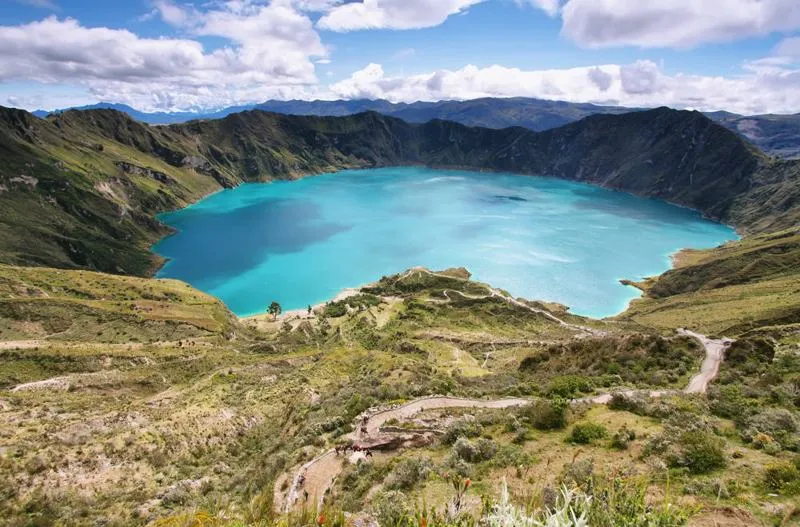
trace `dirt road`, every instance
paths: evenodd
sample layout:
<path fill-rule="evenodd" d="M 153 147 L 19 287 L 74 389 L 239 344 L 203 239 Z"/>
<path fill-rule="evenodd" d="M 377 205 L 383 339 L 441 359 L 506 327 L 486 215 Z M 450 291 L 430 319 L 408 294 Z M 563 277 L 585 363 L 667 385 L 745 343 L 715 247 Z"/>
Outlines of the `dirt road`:
<path fill-rule="evenodd" d="M 704 347 L 706 354 L 700 370 L 690 381 L 688 385 L 684 390 L 685 393 L 705 393 L 711 381 L 717 376 L 720 364 L 724 359 L 725 350 L 733 343 L 733 339 L 712 339 L 706 336 L 682 328 L 678 330 L 679 334 L 697 339 Z"/>

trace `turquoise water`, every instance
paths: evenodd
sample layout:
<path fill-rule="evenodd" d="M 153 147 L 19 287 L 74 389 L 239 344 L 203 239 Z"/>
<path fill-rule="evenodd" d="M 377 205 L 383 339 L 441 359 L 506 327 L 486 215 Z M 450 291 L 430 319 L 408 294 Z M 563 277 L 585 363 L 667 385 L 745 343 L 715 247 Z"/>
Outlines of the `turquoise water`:
<path fill-rule="evenodd" d="M 578 314 L 601 317 L 619 313 L 638 292 L 617 282 L 622 278 L 637 279 L 661 273 L 670 267 L 669 255 L 684 247 L 707 248 L 737 237 L 731 228 L 702 219 L 697 213 L 661 202 L 586 185 L 549 178 L 408 167 L 346 171 L 289 182 L 243 185 L 235 189 L 222 191 L 182 210 L 161 215 L 160 219 L 180 231 L 156 244 L 154 251 L 169 259 L 158 276 L 181 279 L 223 300 L 240 317 L 263 312 L 274 299 L 287 310 L 327 301 L 344 288 L 358 286 L 414 266 L 442 269 L 457 266 L 467 267 L 476 279 L 503 288 L 516 296 L 564 303 Z"/>

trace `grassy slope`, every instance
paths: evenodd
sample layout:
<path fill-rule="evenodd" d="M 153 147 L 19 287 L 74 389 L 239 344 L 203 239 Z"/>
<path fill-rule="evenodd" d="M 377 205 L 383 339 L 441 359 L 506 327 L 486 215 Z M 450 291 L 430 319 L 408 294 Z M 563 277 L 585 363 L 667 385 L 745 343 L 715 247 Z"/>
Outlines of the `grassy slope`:
<path fill-rule="evenodd" d="M 797 231 L 785 231 L 686 256 L 683 266 L 648 284 L 651 298 L 637 301 L 622 319 L 602 323 L 573 318 L 573 323 L 603 327 L 608 337 L 584 339 L 539 315 L 494 298 L 443 303 L 442 288 L 481 294 L 482 287 L 458 280 L 394 277 L 374 292 L 394 297 L 375 308 L 322 322 L 262 325 L 266 332 L 242 328 L 220 303 L 179 283 L 55 269 L 0 266 L 0 372 L 0 513 L 13 525 L 50 522 L 83 523 L 99 517 L 128 525 L 197 508 L 226 511 L 229 517 L 264 518 L 275 477 L 335 441 L 356 414 L 369 406 L 434 393 L 480 396 L 539 395 L 577 383 L 588 390 L 622 386 L 679 387 L 701 359 L 691 340 L 661 337 L 654 332 L 686 325 L 717 333 L 766 335 L 777 347 L 781 363 L 767 364 L 768 387 L 748 369 L 726 381 L 762 391 L 781 385 L 790 394 L 797 374 Z M 716 192 L 731 197 L 747 177 L 736 159 L 751 160 L 748 147 L 725 150 L 728 136 L 688 113 L 658 111 L 615 124 L 613 148 L 603 146 L 610 122 L 601 119 L 539 137 L 517 129 L 492 132 L 437 121 L 417 127 L 371 114 L 340 119 L 288 118 L 255 112 L 220 121 L 161 128 L 144 127 L 113 112 L 71 112 L 47 125 L 17 113 L 0 144 L 10 161 L 3 169 L 0 204 L 15 212 L 0 220 L 6 260 L 146 273 L 153 265 L 145 247 L 162 232 L 150 215 L 239 180 L 289 177 L 346 166 L 367 166 L 425 161 L 435 165 L 464 165 L 549 173 L 657 195 L 675 183 L 680 200 L 702 200 Z M 777 458 L 744 444 L 728 422 L 718 429 L 731 456 L 728 468 L 706 478 L 673 473 L 692 500 L 714 509 L 722 498 L 713 489 L 718 479 L 745 482 L 723 503 L 770 515 L 759 503 L 781 503 L 760 484 L 764 466 Z M 523 449 L 534 455 L 514 483 L 533 493 L 539 480 L 555 485 L 564 466 L 587 452 L 603 467 L 635 470 L 656 478 L 650 492 L 661 493 L 660 472 L 637 458 L 643 443 L 625 452 L 563 444 L 564 432 L 534 433 Z M 784 207 L 776 224 L 772 210 L 754 209 L 747 193 L 721 204 L 762 228 L 793 220 L 794 208 Z M 663 419 L 595 409 L 583 418 L 604 423 L 613 431 L 625 421 L 639 432 L 658 433 Z M 501 476 L 515 477 L 511 467 L 487 464 L 474 466 L 476 487 L 492 491 Z M 765 184 L 792 187 L 793 166 L 769 163 L 756 174 Z M 486 433 L 499 445 L 511 445 L 510 416 L 495 416 Z M 719 148 L 723 154 L 690 156 L 684 167 L 681 138 Z M 797 411 L 795 400 L 766 396 L 749 399 L 749 410 L 778 405 Z M 436 479 L 408 493 L 444 501 L 446 488 Z M 709 413 L 702 400 L 670 402 L 665 412 Z M 46 389 L 10 391 L 11 386 L 56 377 L 60 381 Z M 728 158 L 737 165 L 728 179 L 713 181 L 714 167 Z M 436 444 L 430 451 L 411 453 L 445 461 L 449 448 Z M 23 238 L 18 228 L 28 223 L 38 236 Z M 622 151 L 625 162 L 615 170 L 615 149 Z M 148 170 L 121 170 L 120 160 Z M 364 494 L 355 501 L 361 509 L 370 499 Z M 621 137 L 639 134 L 629 147 Z M 37 177 L 35 186 L 20 175 Z"/>
<path fill-rule="evenodd" d="M 463 280 L 419 274 L 389 278 L 370 291 L 391 296 L 377 305 L 336 318 L 261 325 L 258 332 L 237 326 L 220 304 L 182 284 L 77 271 L 1 267 L 2 305 L 33 300 L 60 310 L 62 301 L 71 304 L 59 316 L 70 321 L 66 333 L 45 337 L 50 319 L 14 318 L 2 335 L 39 339 L 35 346 L 0 349 L 0 450 L 0 491 L 4 497 L 0 511 L 11 525 L 54 522 L 85 523 L 102 517 L 116 524 L 143 524 L 153 519 L 201 509 L 252 522 L 269 516 L 273 480 L 335 442 L 356 415 L 367 407 L 434 393 L 479 397 L 540 396 L 577 385 L 586 393 L 621 386 L 670 388 L 684 385 L 688 373 L 698 369 L 702 354 L 695 341 L 673 336 L 666 338 L 632 324 L 570 318 L 570 322 L 602 328 L 610 334 L 586 339 L 538 314 L 496 298 L 467 299 L 452 291 L 479 296 L 486 288 Z M 662 431 L 661 419 L 598 408 L 572 419 L 602 423 L 613 433 L 624 424 L 638 433 L 630 450 L 614 451 L 605 439 L 590 447 L 564 443 L 567 431 L 530 431 L 520 443 L 516 413 L 485 412 L 483 435 L 504 450 L 503 458 L 469 465 L 475 486 L 471 499 L 477 508 L 478 493 L 494 494 L 502 476 L 510 479 L 520 500 L 557 483 L 575 461 L 594 459 L 596 471 L 652 475 L 651 496 L 663 493 L 660 468 L 640 457 L 649 436 Z M 722 500 L 725 506 L 781 502 L 783 498 L 766 498 L 760 483 L 762 467 L 775 459 L 744 444 L 724 425 L 728 451 L 741 450 L 741 456 L 711 478 L 673 473 L 671 487 L 706 488 L 716 477 L 741 480 L 735 497 Z M 375 472 L 356 474 L 353 485 L 336 486 L 337 504 L 356 510 L 366 509 L 398 462 L 378 457 Z M 435 476 L 405 491 L 410 500 L 423 499 L 437 508 L 450 497 L 447 485 Z M 400 458 L 431 458 L 445 471 L 451 448 L 436 442 L 427 449 L 406 451 Z M 693 491 L 677 500 L 680 504 L 701 503 L 714 510 L 720 500 L 712 491 Z M 10 386 L 56 377 L 67 385 L 11 392 Z M 679 400 L 666 404 L 663 411 L 702 407 L 701 401 Z M 160 323 L 165 319 L 176 321 L 185 333 Z M 133 306 L 158 307 L 156 311 L 134 311 Z M 117 332 L 95 331 L 112 326 Z"/>
<path fill-rule="evenodd" d="M 633 320 L 642 324 L 667 329 L 685 326 L 709 333 L 733 336 L 759 327 L 800 324 L 800 229 L 792 229 L 769 234 L 751 236 L 718 248 L 702 251 L 691 251 L 688 255 L 679 258 L 679 267 L 641 285 L 646 297 L 633 302 L 628 310 L 619 318 Z"/>

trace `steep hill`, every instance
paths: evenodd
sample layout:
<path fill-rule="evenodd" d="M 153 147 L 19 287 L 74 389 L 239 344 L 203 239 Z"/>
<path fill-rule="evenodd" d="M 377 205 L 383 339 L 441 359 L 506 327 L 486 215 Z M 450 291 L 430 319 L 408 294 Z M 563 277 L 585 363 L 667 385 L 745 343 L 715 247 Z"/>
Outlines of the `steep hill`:
<path fill-rule="evenodd" d="M 776 156 L 789 159 L 800 159 L 800 114 L 786 115 L 778 115 L 772 114 L 748 116 L 732 114 L 711 117 L 721 124 L 741 135 L 764 151 Z"/>
<path fill-rule="evenodd" d="M 644 292 L 644 298 L 635 300 L 620 318 L 635 321 L 650 327 L 668 328 L 691 326 L 704 332 L 728 335 L 739 334 L 759 328 L 796 327 L 800 322 L 800 229 L 795 228 L 773 233 L 750 236 L 714 249 L 698 251 L 686 251 L 678 256 L 676 268 L 638 285 Z"/>
<path fill-rule="evenodd" d="M 570 125 L 540 133 L 521 128 L 494 129 L 469 127 L 440 119 L 417 125 L 371 112 L 343 117 L 288 116 L 256 111 L 237 113 L 223 119 L 166 126 L 148 126 L 114 110 L 69 111 L 44 120 L 18 110 L 0 109 L 0 203 L 5 213 L 0 220 L 0 263 L 74 267 L 146 275 L 160 264 L 147 249 L 167 231 L 153 218 L 157 213 L 181 207 L 208 193 L 246 181 L 284 179 L 347 168 L 418 164 L 555 176 L 654 197 L 701 210 L 710 217 L 732 223 L 744 230 L 764 230 L 793 225 L 797 218 L 795 202 L 798 168 L 796 163 L 771 161 L 731 132 L 698 113 L 661 109 L 618 115 L 595 115 Z"/>
<path fill-rule="evenodd" d="M 394 103 L 380 99 L 324 100 L 291 100 L 287 101 L 269 100 L 262 103 L 223 108 L 212 112 L 143 112 L 124 104 L 102 103 L 69 109 L 83 110 L 102 109 L 114 109 L 126 113 L 134 119 L 151 124 L 173 124 L 202 119 L 218 119 L 231 114 L 254 109 L 290 115 L 323 116 L 344 116 L 371 111 L 400 118 L 409 122 L 422 123 L 434 119 L 451 120 L 465 125 L 498 128 L 521 126 L 537 131 L 545 130 L 573 122 L 589 115 L 600 113 L 616 114 L 630 112 L 628 108 L 517 97 L 513 98 L 484 98 L 462 101 L 447 101 L 403 103 Z M 40 110 L 33 113 L 40 118 L 70 110 L 63 109 L 50 112 Z"/>
<path fill-rule="evenodd" d="M 238 112 L 255 109 L 292 115 L 341 116 L 373 111 L 416 123 L 423 123 L 433 119 L 449 120 L 470 126 L 497 128 L 520 126 L 536 131 L 542 131 L 572 123 L 590 115 L 627 113 L 638 109 L 520 97 L 507 98 L 482 98 L 469 100 L 403 103 L 394 103 L 384 100 L 355 99 L 351 100 L 291 100 L 287 101 L 269 100 L 262 103 L 228 107 L 210 112 L 143 112 L 124 104 L 102 103 L 74 108 L 78 110 L 113 109 L 126 113 L 134 119 L 151 124 L 174 124 L 200 119 L 219 119 Z M 790 159 L 800 158 L 800 114 L 790 115 L 773 114 L 745 116 L 725 111 L 705 112 L 706 116 L 733 131 L 770 155 Z M 43 118 L 52 113 L 62 113 L 67 109 L 51 112 L 39 110 L 32 114 Z"/>

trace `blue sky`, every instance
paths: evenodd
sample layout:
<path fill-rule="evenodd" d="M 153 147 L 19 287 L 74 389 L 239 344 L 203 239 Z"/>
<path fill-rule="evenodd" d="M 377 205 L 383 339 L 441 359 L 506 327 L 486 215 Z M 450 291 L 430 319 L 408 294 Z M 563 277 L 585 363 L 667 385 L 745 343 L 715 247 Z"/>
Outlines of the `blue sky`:
<path fill-rule="evenodd" d="M 690 3 L 685 0 L 204 0 L 189 2 L 174 0 L 89 1 L 85 0 L 0 0 L 0 105 L 47 109 L 103 101 L 126 103 L 144 110 L 182 110 L 205 109 L 277 98 L 386 98 L 393 101 L 464 99 L 483 96 L 522 96 L 634 106 L 667 105 L 708 110 L 725 109 L 742 113 L 800 112 L 800 7 L 795 0 L 721 0 Z"/>

